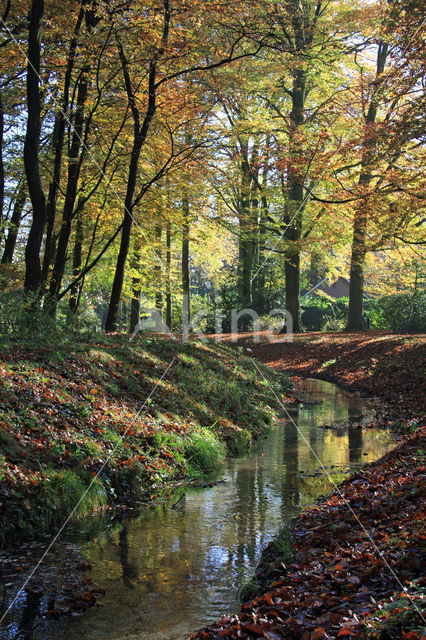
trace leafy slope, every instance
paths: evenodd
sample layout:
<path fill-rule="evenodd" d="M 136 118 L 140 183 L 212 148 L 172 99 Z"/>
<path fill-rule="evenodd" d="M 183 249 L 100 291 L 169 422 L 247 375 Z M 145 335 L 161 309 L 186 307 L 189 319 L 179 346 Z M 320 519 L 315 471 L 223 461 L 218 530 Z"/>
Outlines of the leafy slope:
<path fill-rule="evenodd" d="M 392 335 L 381 332 L 351 333 L 313 333 L 293 336 L 293 342 L 278 341 L 268 344 L 249 344 L 249 338 L 243 338 L 243 342 L 247 342 L 259 359 L 276 369 L 302 376 L 313 376 L 337 383 L 351 391 L 357 391 L 370 396 L 375 396 L 386 402 L 392 409 L 392 419 L 406 421 L 412 419 L 418 420 L 424 413 L 422 391 L 424 383 L 424 364 L 426 357 L 426 335 Z"/>
<path fill-rule="evenodd" d="M 68 343 L 64 342 L 45 347 L 15 344 L 3 348 L 0 369 L 0 469 L 1 475 L 3 538 L 45 530 L 62 522 L 82 497 L 74 516 L 85 514 L 127 494 L 153 490 L 168 481 L 213 471 L 220 466 L 226 448 L 230 454 L 244 451 L 268 426 L 275 401 L 268 388 L 260 381 L 250 360 L 224 345 L 195 343 L 184 344 L 157 337 L 140 337 L 132 343 L 126 337 L 114 335 L 87 342 Z M 277 389 L 289 387 L 288 382 L 277 375 Z"/>

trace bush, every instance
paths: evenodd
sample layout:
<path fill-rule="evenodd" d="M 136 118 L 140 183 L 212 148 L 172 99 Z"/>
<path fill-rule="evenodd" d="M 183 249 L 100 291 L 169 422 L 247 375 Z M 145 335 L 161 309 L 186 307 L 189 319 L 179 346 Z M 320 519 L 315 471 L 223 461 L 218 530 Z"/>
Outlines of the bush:
<path fill-rule="evenodd" d="M 283 315 L 267 315 L 260 316 L 253 324 L 251 328 L 255 331 L 270 331 L 278 333 L 284 327 L 285 319 Z"/>
<path fill-rule="evenodd" d="M 378 301 L 376 309 L 376 320 L 379 324 L 378 328 L 413 333 L 425 331 L 426 321 L 426 292 L 422 291 L 414 294 L 396 294 L 383 297 Z"/>
<path fill-rule="evenodd" d="M 347 315 L 348 303 L 348 297 L 343 297 L 336 299 L 331 299 L 317 295 L 302 296 L 301 305 L 301 318 L 304 328 L 310 331 L 335 330 L 343 329 Z"/>
<path fill-rule="evenodd" d="M 309 331 L 319 331 L 324 328 L 327 315 L 327 310 L 321 307 L 309 306 L 304 309 L 301 315 L 302 325 Z"/>

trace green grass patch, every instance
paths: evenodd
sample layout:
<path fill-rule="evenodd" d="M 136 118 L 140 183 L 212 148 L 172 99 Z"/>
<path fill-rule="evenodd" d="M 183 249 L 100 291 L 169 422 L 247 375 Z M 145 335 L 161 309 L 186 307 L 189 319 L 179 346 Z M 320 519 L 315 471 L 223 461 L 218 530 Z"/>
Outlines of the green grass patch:
<path fill-rule="evenodd" d="M 222 468 L 224 463 L 226 451 L 224 444 L 220 442 L 214 434 L 206 428 L 201 428 L 200 430 L 190 433 L 185 442 L 185 458 L 187 465 L 187 471 L 189 476 L 195 478 L 205 475 L 212 475 L 218 473 Z"/>

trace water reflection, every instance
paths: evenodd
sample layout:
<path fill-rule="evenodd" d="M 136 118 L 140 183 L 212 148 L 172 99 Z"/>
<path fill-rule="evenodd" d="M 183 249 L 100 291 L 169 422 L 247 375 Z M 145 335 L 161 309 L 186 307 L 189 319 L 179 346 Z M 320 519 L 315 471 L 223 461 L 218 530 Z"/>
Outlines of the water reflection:
<path fill-rule="evenodd" d="M 305 395 L 322 400 L 322 404 L 304 405 L 292 411 L 292 420 L 286 420 L 271 432 L 269 438 L 258 444 L 253 455 L 230 462 L 224 477 L 225 482 L 204 490 L 187 492 L 175 507 L 163 507 L 150 511 L 134 521 L 126 521 L 120 531 L 105 536 L 86 546 L 86 554 L 93 566 L 93 579 L 107 590 L 99 608 L 88 610 L 83 617 L 64 620 L 36 633 L 33 638 L 102 639 L 145 638 L 167 640 L 186 637 L 192 630 L 238 608 L 237 591 L 252 575 L 262 548 L 274 537 L 282 523 L 290 520 L 301 508 L 332 488 L 333 481 L 340 481 L 350 465 L 356 467 L 368 452 L 368 459 L 377 458 L 389 448 L 389 435 L 384 432 L 363 431 L 359 428 L 338 432 L 321 429 L 319 425 L 341 420 L 357 423 L 367 409 L 361 401 L 324 382 L 307 380 L 304 384 Z M 332 476 L 324 475 L 321 463 L 326 466 Z"/>

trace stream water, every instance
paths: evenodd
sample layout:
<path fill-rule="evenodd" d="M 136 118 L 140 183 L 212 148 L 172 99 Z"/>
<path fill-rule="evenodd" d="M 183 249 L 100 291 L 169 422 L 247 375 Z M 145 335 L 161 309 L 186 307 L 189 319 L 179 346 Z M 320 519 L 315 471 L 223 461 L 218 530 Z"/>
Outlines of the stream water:
<path fill-rule="evenodd" d="M 380 457 L 393 446 L 389 432 L 357 428 L 335 431 L 324 429 L 320 425 L 342 422 L 360 423 L 370 410 L 363 401 L 328 383 L 316 380 L 301 381 L 304 397 L 322 404 L 306 404 L 290 410 L 291 417 L 272 428 L 269 437 L 259 442 L 249 456 L 229 461 L 221 482 L 207 489 L 187 490 L 174 506 L 169 505 L 146 511 L 136 519 L 125 521 L 118 527 L 82 546 L 83 553 L 92 566 L 91 574 L 95 582 L 107 590 L 97 606 L 82 615 L 49 622 L 34 614 L 30 625 L 22 623 L 29 605 L 24 593 L 15 606 L 3 639 L 14 640 L 18 638 L 83 640 L 128 639 L 170 640 L 187 638 L 192 631 L 239 607 L 238 590 L 252 577 L 262 549 L 277 533 L 282 524 L 290 521 L 302 508 L 328 492 L 357 466 Z"/>

